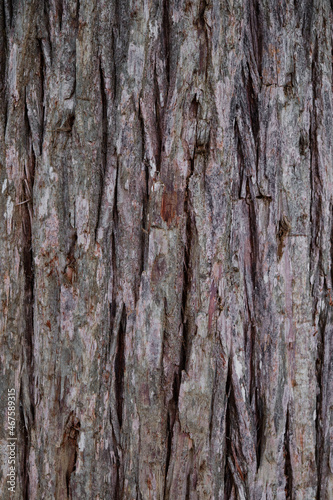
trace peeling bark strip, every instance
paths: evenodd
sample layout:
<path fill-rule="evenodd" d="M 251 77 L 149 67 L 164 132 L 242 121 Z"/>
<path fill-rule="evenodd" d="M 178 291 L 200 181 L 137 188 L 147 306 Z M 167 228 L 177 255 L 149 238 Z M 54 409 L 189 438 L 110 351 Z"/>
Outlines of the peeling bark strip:
<path fill-rule="evenodd" d="M 262 0 L 151 0 L 147 1 L 113 0 L 3 0 L 0 10 L 0 230 L 0 304 L 0 349 L 1 383 L 0 414 L 5 422 L 7 389 L 14 388 L 18 396 L 16 490 L 12 496 L 7 487 L 8 466 L 5 456 L 0 465 L 0 495 L 1 499 L 224 500 L 255 499 L 333 500 L 333 209 L 333 65 L 332 0 L 266 2 Z M 1 446 L 6 447 L 6 425 L 0 431 Z"/>

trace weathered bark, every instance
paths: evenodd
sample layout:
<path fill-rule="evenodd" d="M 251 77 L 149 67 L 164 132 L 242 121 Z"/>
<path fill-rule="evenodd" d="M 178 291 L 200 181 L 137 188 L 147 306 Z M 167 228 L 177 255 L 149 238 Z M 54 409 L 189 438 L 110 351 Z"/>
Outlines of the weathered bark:
<path fill-rule="evenodd" d="M 16 388 L 17 450 L 16 494 L 8 492 L 6 454 L 1 465 L 0 498 L 37 499 L 283 499 L 333 499 L 333 306 L 332 23 L 332 1 L 202 0 L 2 0 L 0 9 L 1 205 L 1 384 L 2 446 L 7 447 L 7 389 Z"/>

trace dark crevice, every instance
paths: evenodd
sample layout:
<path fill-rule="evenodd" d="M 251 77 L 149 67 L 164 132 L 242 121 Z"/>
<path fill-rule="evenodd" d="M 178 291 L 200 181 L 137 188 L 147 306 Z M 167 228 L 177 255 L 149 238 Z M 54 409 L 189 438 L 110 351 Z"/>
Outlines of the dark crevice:
<path fill-rule="evenodd" d="M 170 84 L 170 70 L 171 72 L 170 63 L 170 25 L 169 0 L 163 0 L 163 38 L 165 55 L 166 67 L 166 75 L 168 87 L 169 90 Z"/>
<path fill-rule="evenodd" d="M 320 500 L 322 497 L 322 477 L 325 448 L 325 442 L 323 424 L 322 420 L 324 401 L 323 397 L 324 375 L 325 349 L 325 333 L 328 315 L 327 312 L 327 308 L 319 316 L 317 339 L 317 347 L 316 370 L 317 385 L 316 406 L 316 417 L 315 421 L 316 433 L 316 466 L 318 477 L 316 500 Z M 329 295 L 326 286 L 326 295 Z"/>
<path fill-rule="evenodd" d="M 116 177 L 115 186 L 114 196 L 113 215 L 113 224 L 111 236 L 111 257 L 112 279 L 112 299 L 109 305 L 110 311 L 109 338 L 109 342 L 106 354 L 108 356 L 111 350 L 111 346 L 114 330 L 114 325 L 116 314 L 117 305 L 115 296 L 117 287 L 117 270 L 116 247 L 116 236 L 115 234 L 118 222 L 117 201 L 118 175 L 118 163 L 117 165 Z"/>
<path fill-rule="evenodd" d="M 261 192 L 260 194 L 256 196 L 256 199 L 266 200 L 265 201 L 270 203 L 272 201 L 272 197 L 269 195 L 263 195 Z"/>
<path fill-rule="evenodd" d="M 310 156 L 311 174 L 310 178 L 311 186 L 310 211 L 311 242 L 310 247 L 310 273 L 313 274 L 313 263 L 317 260 L 313 257 L 317 254 L 318 249 L 320 245 L 318 240 L 322 222 L 322 198 L 321 194 L 323 189 L 323 181 L 320 173 L 318 144 L 317 137 L 317 125 L 318 121 L 317 112 L 318 87 L 321 85 L 322 77 L 320 70 L 320 65 L 318 61 L 318 41 L 317 37 L 314 44 L 312 70 L 313 93 L 312 100 L 312 111 L 310 115 L 310 130 L 309 134 L 310 140 Z"/>
<path fill-rule="evenodd" d="M 118 223 L 118 216 L 117 201 L 118 197 L 117 193 L 118 187 L 118 177 L 119 169 L 118 158 L 117 160 L 117 165 L 115 185 L 114 194 L 114 198 L 112 218 L 111 248 L 111 257 L 112 279 L 112 300 L 110 306 L 110 316 L 109 337 L 109 341 L 108 352 L 112 351 L 111 350 L 111 345 L 114 332 L 114 325 L 116 314 L 117 305 L 116 301 L 117 279 L 117 266 L 116 243 L 116 234 Z"/>
<path fill-rule="evenodd" d="M 191 160 L 190 168 L 190 172 L 187 180 L 187 184 L 185 192 L 184 212 L 187 216 L 185 240 L 184 253 L 183 284 L 181 310 L 182 340 L 180 348 L 180 352 L 178 369 L 175 370 L 173 382 L 172 394 L 172 398 L 169 402 L 167 426 L 167 444 L 168 442 L 165 482 L 166 483 L 171 454 L 174 424 L 177 418 L 178 410 L 179 393 L 181 384 L 182 372 L 186 370 L 190 347 L 190 333 L 189 318 L 187 318 L 187 302 L 191 284 L 191 244 L 194 228 L 192 226 L 189 197 L 189 179 L 193 172 L 194 162 Z M 167 498 L 167 491 L 165 486 L 164 498 Z"/>
<path fill-rule="evenodd" d="M 256 314 L 256 299 L 251 308 L 249 300 L 249 294 L 245 283 L 246 306 L 248 319 L 249 323 L 245 325 L 246 345 L 246 359 L 249 359 L 250 399 L 251 407 L 254 414 L 255 438 L 257 465 L 257 471 L 259 468 L 261 459 L 264 431 L 264 421 L 263 402 L 261 398 L 260 384 L 258 385 L 260 378 L 260 374 L 257 343 L 257 325 L 258 317 Z M 248 209 L 248 217 L 250 233 L 250 245 L 249 266 L 251 289 L 250 295 L 260 300 L 260 279 L 258 274 L 259 250 L 259 242 L 257 226 L 257 219 L 255 207 L 254 197 L 251 191 L 249 182 L 247 179 L 246 192 L 246 202 Z M 249 331 L 249 338 L 246 337 Z"/>
<path fill-rule="evenodd" d="M 225 453 L 225 464 L 224 487 L 224 500 L 229 500 L 232 491 L 235 486 L 233 475 L 229 463 L 229 459 L 233 457 L 231 444 L 232 442 L 232 436 L 233 432 L 232 427 L 236 417 L 236 410 L 232 384 L 231 363 L 229 359 L 228 374 L 227 373 L 226 389 L 226 394 L 227 402 L 226 400 L 225 434 L 226 438 Z"/>
<path fill-rule="evenodd" d="M 283 215 L 279 222 L 279 228 L 277 234 L 277 244 L 278 242 L 277 254 L 278 260 L 281 260 L 286 242 L 286 238 L 290 235 L 291 225 L 290 221 L 286 215 Z"/>
<path fill-rule="evenodd" d="M 101 146 L 102 154 L 102 172 L 103 178 L 106 170 L 108 147 L 108 113 L 107 98 L 105 88 L 105 82 L 102 65 L 100 60 L 99 68 L 100 78 L 100 91 L 101 95 L 102 115 L 102 119 L 101 123 L 102 129 L 102 148 Z"/>
<path fill-rule="evenodd" d="M 81 5 L 80 0 L 77 0 L 76 5 L 76 11 L 75 24 L 77 30 L 79 26 L 80 15 L 80 11 Z"/>
<path fill-rule="evenodd" d="M 2 77 L 0 80 L 0 109 L 3 114 L 4 134 L 5 137 L 6 132 L 8 117 L 8 101 L 6 95 L 7 68 L 7 58 L 6 56 L 8 52 L 8 28 L 6 25 L 5 5 L 3 1 L 1 6 L 0 25 L 0 73 Z"/>
<path fill-rule="evenodd" d="M 233 488 L 237 491 L 241 490 L 245 493 L 247 489 L 246 487 L 245 478 L 246 474 L 243 470 L 246 468 L 245 461 L 242 451 L 242 438 L 239 426 L 239 418 L 232 380 L 232 369 L 231 360 L 229 360 L 226 387 L 226 401 L 225 405 L 226 409 L 225 418 L 225 435 L 226 439 L 225 452 L 225 469 L 224 496 L 225 500 L 229 499 Z"/>
<path fill-rule="evenodd" d="M 164 117 L 164 113 L 162 111 L 162 107 L 159 98 L 160 93 L 159 89 L 157 76 L 156 69 L 156 62 L 155 60 L 154 71 L 154 83 L 155 105 L 155 109 L 156 131 L 158 145 L 156 159 L 156 168 L 157 172 L 160 172 L 161 168 L 162 149 L 163 135 L 162 125 Z"/>
<path fill-rule="evenodd" d="M 95 242 L 97 239 L 97 235 L 100 222 L 101 212 L 102 207 L 103 189 L 105 176 L 107 165 L 108 143 L 108 112 L 107 99 L 105 89 L 105 84 L 103 71 L 101 61 L 100 59 L 99 63 L 100 85 L 102 116 L 101 117 L 101 131 L 102 135 L 101 140 L 101 162 L 100 173 L 99 190 L 97 212 L 97 217 L 95 231 Z"/>
<path fill-rule="evenodd" d="M 111 32 L 112 53 L 113 71 L 113 99 L 114 103 L 116 101 L 118 84 L 117 83 L 117 69 L 116 48 L 116 38 L 115 29 L 113 25 Z"/>
<path fill-rule="evenodd" d="M 193 237 L 195 230 L 195 225 L 192 219 L 192 210 L 190 200 L 190 196 L 189 181 L 194 172 L 194 160 L 190 160 L 190 169 L 186 184 L 184 206 L 184 212 L 186 216 L 186 223 L 185 240 L 184 253 L 183 276 L 183 284 L 181 308 L 182 338 L 182 343 L 180 352 L 179 371 L 179 383 L 180 385 L 182 371 L 187 369 L 187 362 L 189 355 L 190 340 L 189 319 L 187 316 L 187 303 L 191 288 L 191 276 L 192 272 L 191 265 L 191 250 Z"/>
<path fill-rule="evenodd" d="M 290 438 L 291 440 L 290 431 L 290 421 L 289 406 L 287 410 L 285 431 L 284 440 L 284 448 L 285 466 L 284 471 L 286 479 L 286 485 L 285 490 L 286 496 L 286 500 L 293 500 L 293 475 L 291 463 L 290 446 Z"/>
<path fill-rule="evenodd" d="M 170 411 L 169 410 L 167 417 L 167 450 L 165 467 L 164 494 L 163 496 L 164 500 L 168 499 L 167 486 L 167 479 L 169 468 L 171 458 L 172 444 L 173 434 L 173 430 L 174 420 L 172 424 L 171 423 Z"/>
<path fill-rule="evenodd" d="M 263 402 L 260 396 L 260 392 L 258 387 L 255 387 L 255 414 L 256 436 L 256 444 L 257 466 L 257 470 L 258 472 L 261 462 L 262 455 L 264 436 L 265 436 L 264 431 L 264 417 Z"/>
<path fill-rule="evenodd" d="M 25 333 L 24 338 L 24 354 L 25 364 L 29 381 L 30 409 L 30 413 L 32 420 L 31 425 L 34 420 L 34 403 L 33 374 L 34 370 L 33 363 L 34 314 L 34 286 L 35 278 L 33 254 L 32 229 L 33 215 L 33 190 L 36 160 L 32 145 L 31 131 L 28 118 L 26 100 L 25 101 L 25 122 L 27 133 L 27 143 L 28 161 L 25 167 L 25 175 L 23 182 L 22 194 L 23 198 L 20 207 L 23 229 L 23 251 L 22 259 L 25 279 L 24 284 Z"/>
<path fill-rule="evenodd" d="M 107 364 L 110 354 L 111 350 L 111 346 L 114 328 L 114 324 L 116 315 L 116 301 L 112 296 L 112 300 L 109 304 L 109 339 L 108 344 L 106 350 L 106 362 Z M 112 255 L 114 251 L 114 239 L 112 234 L 112 243 L 111 241 L 112 249 Z M 112 289 L 115 290 L 115 288 Z"/>
<path fill-rule="evenodd" d="M 44 140 L 45 126 L 45 109 L 44 96 L 45 88 L 44 90 L 45 82 L 45 71 L 46 67 L 45 64 L 45 60 L 42 45 L 42 40 L 38 38 L 38 43 L 40 55 L 40 74 L 41 96 L 42 115 L 41 120 L 41 126 L 40 149 L 40 155 L 42 152 L 42 148 Z"/>
<path fill-rule="evenodd" d="M 58 17 L 58 22 L 59 30 L 61 33 L 62 27 L 63 9 L 63 0 L 55 0 L 56 14 L 57 19 Z"/>
<path fill-rule="evenodd" d="M 188 354 L 189 340 L 189 330 L 188 323 L 186 320 L 183 324 L 183 332 L 181 348 L 180 354 L 179 371 L 180 375 L 179 386 L 180 386 L 181 379 L 181 375 L 182 371 L 186 371 L 187 365 L 187 361 L 189 353 Z M 183 307 L 185 307 L 185 303 L 187 299 L 187 295 L 185 291 L 184 293 L 183 303 Z M 178 403 L 179 389 L 181 387 L 178 387 L 177 394 L 177 401 Z"/>
<path fill-rule="evenodd" d="M 185 500 L 190 500 L 191 486 L 191 475 L 192 474 L 188 473 L 186 483 L 186 487 Z"/>
<path fill-rule="evenodd" d="M 250 233 L 251 261 L 251 270 L 250 268 L 253 291 L 256 287 L 257 283 L 257 264 L 259 257 L 259 247 L 257 229 L 257 220 L 255 210 L 254 197 L 250 187 L 249 179 L 247 179 L 246 190 L 246 202 L 248 206 L 248 212 Z"/>
<path fill-rule="evenodd" d="M 126 308 L 124 304 L 117 339 L 117 350 L 115 358 L 114 366 L 115 374 L 115 392 L 117 408 L 117 413 L 120 429 L 122 426 L 123 418 L 124 382 L 125 360 L 125 345 L 126 323 Z"/>
<path fill-rule="evenodd" d="M 248 195 L 248 182 L 249 184 L 246 168 L 246 153 L 244 153 L 241 134 L 238 125 L 237 120 L 235 121 L 234 130 L 236 147 L 237 155 L 237 160 L 239 176 L 238 193 L 238 197 L 240 200 L 245 199 Z"/>
<path fill-rule="evenodd" d="M 245 198 L 245 194 L 243 191 L 243 184 L 245 179 L 244 178 L 246 175 L 245 163 L 245 159 L 242 146 L 241 136 L 238 125 L 236 119 L 234 127 L 235 144 L 236 144 L 237 157 L 237 161 L 239 173 L 238 196 L 239 199 L 243 199 Z"/>
<path fill-rule="evenodd" d="M 138 115 L 141 129 L 141 131 L 142 163 L 143 161 L 144 169 L 145 179 L 142 196 L 142 216 L 141 239 L 141 253 L 140 276 L 147 267 L 148 257 L 149 231 L 148 223 L 149 205 L 149 164 L 148 160 L 145 156 L 146 147 L 145 142 L 145 127 L 140 104 L 139 105 L 139 111 Z M 138 300 L 140 282 L 138 282 L 136 293 L 136 297 Z"/>
<path fill-rule="evenodd" d="M 255 91 L 250 71 L 248 67 L 248 74 L 246 79 L 244 75 L 244 80 L 246 80 L 246 87 L 248 106 L 249 112 L 252 131 L 254 139 L 256 146 L 258 146 L 259 133 L 260 125 L 259 118 L 258 97 Z"/>

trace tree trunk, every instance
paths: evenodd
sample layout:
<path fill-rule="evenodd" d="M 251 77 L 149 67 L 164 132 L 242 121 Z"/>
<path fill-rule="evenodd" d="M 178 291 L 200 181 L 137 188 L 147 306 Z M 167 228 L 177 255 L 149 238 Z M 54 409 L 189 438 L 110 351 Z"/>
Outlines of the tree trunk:
<path fill-rule="evenodd" d="M 333 271 L 332 0 L 182 0 L 1 0 L 0 59 L 1 268 L 1 443 L 3 447 L 0 494 L 2 499 L 198 500 L 333 499 Z M 9 412 L 8 391 L 15 389 L 15 494 L 8 488 Z"/>

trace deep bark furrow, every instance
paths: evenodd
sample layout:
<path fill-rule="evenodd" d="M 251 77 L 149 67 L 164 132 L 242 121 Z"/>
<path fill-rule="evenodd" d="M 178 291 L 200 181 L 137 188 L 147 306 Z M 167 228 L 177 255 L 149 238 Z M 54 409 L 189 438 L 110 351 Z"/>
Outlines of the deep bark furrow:
<path fill-rule="evenodd" d="M 115 374 L 115 387 L 117 407 L 117 412 L 119 424 L 121 429 L 123 418 L 123 409 L 124 387 L 124 381 L 125 359 L 125 347 L 124 343 L 125 341 L 124 337 L 126 330 L 126 308 L 124 305 L 120 323 L 120 324 L 117 336 L 117 352 L 115 358 L 115 366 L 114 370 Z"/>

